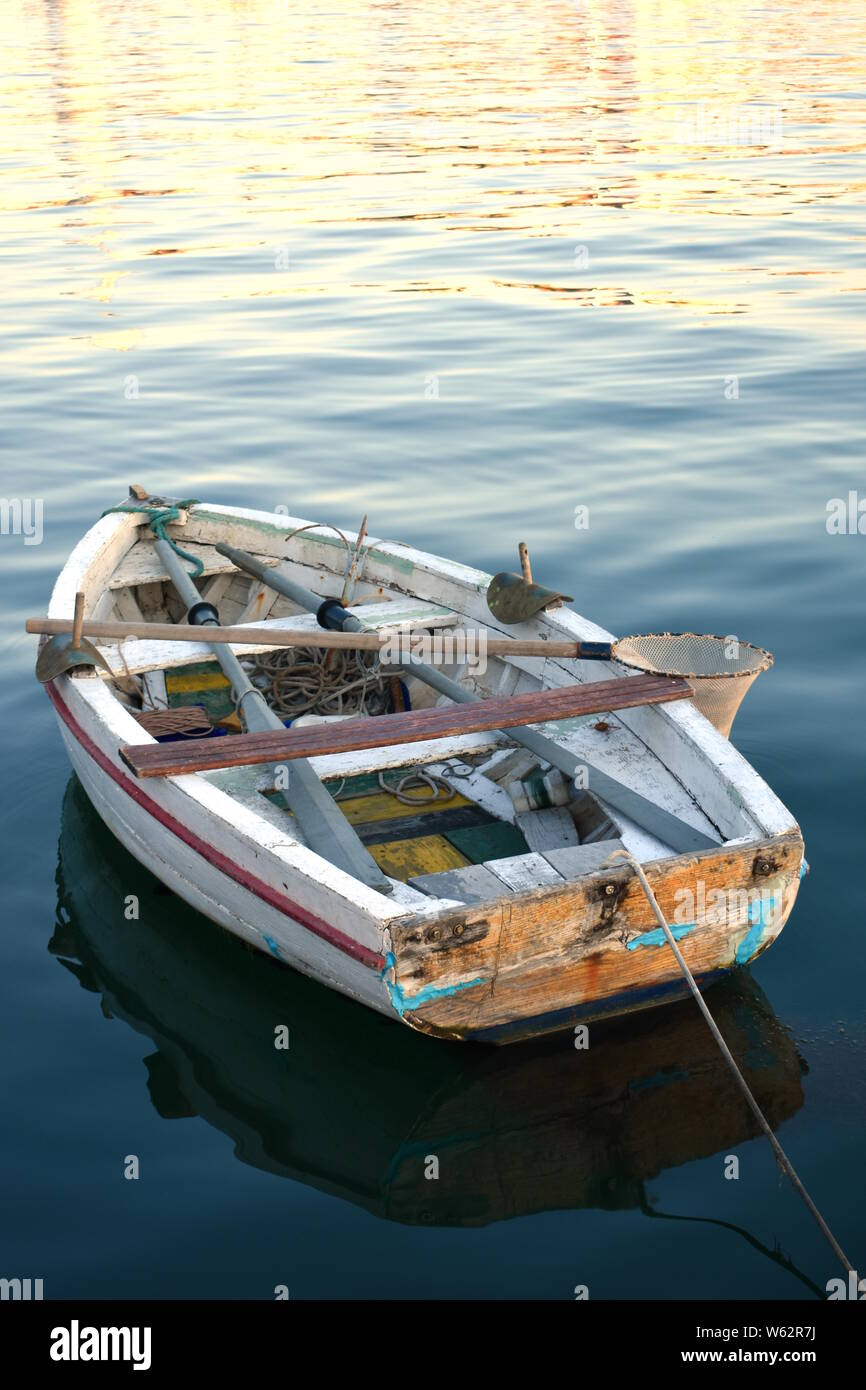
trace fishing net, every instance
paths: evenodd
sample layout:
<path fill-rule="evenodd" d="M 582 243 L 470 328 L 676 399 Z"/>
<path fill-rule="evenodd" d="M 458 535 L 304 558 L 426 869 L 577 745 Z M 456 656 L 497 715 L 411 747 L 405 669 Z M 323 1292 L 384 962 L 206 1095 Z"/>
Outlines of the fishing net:
<path fill-rule="evenodd" d="M 766 650 L 733 638 L 688 633 L 676 634 L 664 633 L 624 637 L 613 645 L 612 654 L 615 660 L 632 669 L 688 679 L 695 692 L 694 705 L 727 738 L 737 711 L 746 693 L 759 674 L 773 664 L 773 656 Z"/>

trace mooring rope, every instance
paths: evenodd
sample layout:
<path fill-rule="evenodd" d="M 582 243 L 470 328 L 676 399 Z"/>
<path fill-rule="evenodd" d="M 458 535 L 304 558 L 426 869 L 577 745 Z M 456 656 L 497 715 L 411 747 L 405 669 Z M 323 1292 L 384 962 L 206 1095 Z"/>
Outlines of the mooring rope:
<path fill-rule="evenodd" d="M 637 1207 L 646 1218 L 701 1224 L 709 1224 L 734 1233 L 742 1238 L 755 1250 L 801 1281 L 812 1293 L 823 1299 L 826 1292 L 798 1268 L 789 1257 L 785 1255 L 778 1245 L 772 1249 L 759 1240 L 751 1232 L 735 1223 L 716 1218 L 666 1212 L 650 1204 L 645 1192 L 640 1190 L 637 1200 Z"/>
<path fill-rule="evenodd" d="M 149 503 L 142 501 L 133 501 L 108 508 L 102 513 L 103 516 L 114 513 L 144 513 L 148 515 L 150 528 L 156 538 L 166 541 L 179 557 L 187 561 L 193 565 L 192 577 L 200 577 L 204 570 L 204 564 L 200 558 L 185 551 L 165 532 L 165 527 L 172 522 L 179 520 L 181 510 L 187 510 L 198 503 L 198 499 L 187 499 L 172 503 Z"/>
<path fill-rule="evenodd" d="M 637 877 L 681 971 L 739 1088 L 772 1147 L 779 1167 L 785 1172 L 847 1273 L 853 1272 L 853 1268 L 800 1179 L 757 1103 L 710 1012 L 688 966 L 685 961 L 641 865 L 627 850 L 616 850 L 607 859 L 607 864 L 618 858 L 629 862 Z"/>

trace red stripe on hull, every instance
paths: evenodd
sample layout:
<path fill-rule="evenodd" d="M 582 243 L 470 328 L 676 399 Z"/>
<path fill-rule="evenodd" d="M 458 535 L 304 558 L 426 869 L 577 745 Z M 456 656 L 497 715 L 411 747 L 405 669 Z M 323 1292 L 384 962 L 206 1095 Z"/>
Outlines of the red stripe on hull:
<path fill-rule="evenodd" d="M 58 715 L 87 754 L 138 804 L 173 834 L 208 862 L 257 897 L 339 950 L 372 969 L 384 970 L 385 958 L 359 943 L 289 899 L 283 896 L 199 838 L 156 802 L 141 790 L 139 786 L 119 770 L 79 724 L 51 682 L 44 687 Z"/>

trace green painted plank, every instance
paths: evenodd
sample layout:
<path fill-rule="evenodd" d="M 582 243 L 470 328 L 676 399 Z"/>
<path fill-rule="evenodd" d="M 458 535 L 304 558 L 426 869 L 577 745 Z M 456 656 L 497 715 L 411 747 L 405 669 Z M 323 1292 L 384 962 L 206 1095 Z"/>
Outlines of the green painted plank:
<path fill-rule="evenodd" d="M 334 795 L 339 792 L 341 799 L 371 793 L 382 792 L 378 780 L 378 773 L 367 773 L 344 778 L 330 777 L 324 780 L 324 784 Z M 395 781 L 399 780 L 399 774 L 394 777 Z"/>
<path fill-rule="evenodd" d="M 230 683 L 216 661 L 205 661 L 165 671 L 168 708 L 173 709 L 197 705 L 203 705 L 213 723 L 226 719 L 235 712 L 235 703 Z"/>
<path fill-rule="evenodd" d="M 446 838 L 473 863 L 478 864 L 488 861 L 528 853 L 528 846 L 522 832 L 515 826 L 499 820 L 490 823 L 446 831 Z"/>

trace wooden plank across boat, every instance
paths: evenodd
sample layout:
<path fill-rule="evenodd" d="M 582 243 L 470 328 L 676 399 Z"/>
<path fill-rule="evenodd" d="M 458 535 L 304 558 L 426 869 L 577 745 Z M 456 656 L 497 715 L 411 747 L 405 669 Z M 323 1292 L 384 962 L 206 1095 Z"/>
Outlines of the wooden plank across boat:
<path fill-rule="evenodd" d="M 162 777 L 235 766 L 270 763 L 427 741 L 444 737 L 528 725 L 692 697 L 693 690 L 687 681 L 655 676 L 638 677 L 537 692 L 491 699 L 473 704 L 352 719 L 333 724 L 261 733 L 247 733 L 234 740 L 183 745 L 125 745 L 120 751 L 123 761 L 139 777 Z"/>
<path fill-rule="evenodd" d="M 483 631 L 492 644 L 483 661 L 466 654 L 435 669 L 479 703 L 455 705 L 436 694 L 417 667 L 372 676 L 379 703 L 344 708 L 353 718 L 255 734 L 244 732 L 246 704 L 200 642 L 154 639 L 153 624 L 182 624 L 188 615 L 150 528 L 158 503 L 144 498 L 138 510 L 107 513 L 81 539 L 57 579 L 47 618 L 69 624 L 78 591 L 85 594 L 84 624 L 141 624 L 142 639 L 94 638 L 106 667 L 77 665 L 46 685 L 73 766 L 92 804 L 119 840 L 166 885 L 216 923 L 272 957 L 406 1025 L 438 1037 L 506 1042 L 680 998 L 685 983 L 630 867 L 607 858 L 621 844 L 641 862 L 686 960 L 702 987 L 761 953 L 776 939 L 793 906 L 805 864 L 797 822 L 740 753 L 665 678 L 628 675 L 615 661 L 566 654 L 611 642 L 611 635 L 565 606 L 540 610 L 514 630 L 487 607 L 489 574 L 403 545 L 265 512 L 206 504 L 163 510 L 164 534 L 203 565 L 194 590 L 225 626 L 255 626 L 249 646 L 234 650 L 282 719 L 280 631 L 312 631 L 309 609 L 276 589 L 278 575 L 317 599 L 348 603 L 366 635 L 386 625 L 389 610 L 420 632 Z M 343 845 L 359 844 L 378 868 L 365 882 L 338 865 L 302 803 L 281 791 L 281 764 L 299 759 L 334 799 Z M 354 663 L 354 699 L 372 700 L 366 643 L 341 641 L 304 659 L 331 680 L 338 663 Z M 156 709 L 195 711 L 197 717 L 157 720 L 154 727 L 180 728 L 180 742 L 150 742 L 140 719 Z M 263 572 L 255 578 L 226 558 L 225 545 L 251 556 Z M 535 751 L 514 744 L 522 735 L 536 737 Z M 312 700 L 314 717 L 339 712 Z M 210 735 L 193 741 L 182 732 L 203 727 Z"/>

